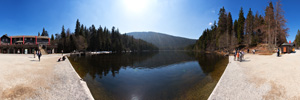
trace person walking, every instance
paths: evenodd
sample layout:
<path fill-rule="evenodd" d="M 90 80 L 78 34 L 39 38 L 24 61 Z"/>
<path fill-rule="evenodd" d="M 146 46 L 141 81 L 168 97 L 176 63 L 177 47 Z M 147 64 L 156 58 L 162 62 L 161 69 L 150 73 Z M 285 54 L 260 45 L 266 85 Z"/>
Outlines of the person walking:
<path fill-rule="evenodd" d="M 234 62 L 236 60 L 237 50 L 234 50 Z"/>
<path fill-rule="evenodd" d="M 243 58 L 245 53 L 242 51 L 240 51 L 240 62 L 242 62 Z"/>
<path fill-rule="evenodd" d="M 34 49 L 33 51 L 34 57 L 35 58 L 36 53 Z"/>
<path fill-rule="evenodd" d="M 239 49 L 237 52 L 237 61 L 239 61 L 239 55 L 240 57 L 239 53 Z"/>
<path fill-rule="evenodd" d="M 277 57 L 281 56 L 280 55 L 280 49 L 278 47 L 277 53 Z"/>
<path fill-rule="evenodd" d="M 61 50 L 62 55 L 63 57 L 63 50 Z"/>
<path fill-rule="evenodd" d="M 41 55 L 42 57 L 41 50 L 40 52 L 39 50 L 37 55 L 40 62 Z"/>

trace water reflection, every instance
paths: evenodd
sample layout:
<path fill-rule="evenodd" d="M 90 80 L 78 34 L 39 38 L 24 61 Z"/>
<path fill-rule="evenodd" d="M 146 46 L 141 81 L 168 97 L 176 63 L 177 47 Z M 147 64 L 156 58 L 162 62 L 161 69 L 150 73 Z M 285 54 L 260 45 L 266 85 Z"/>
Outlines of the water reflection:
<path fill-rule="evenodd" d="M 76 69 L 80 70 L 80 76 L 84 78 L 87 73 L 94 77 L 95 79 L 95 75 L 97 75 L 101 78 L 106 75 L 110 73 L 114 76 L 119 73 L 120 68 L 125 68 L 126 70 L 126 67 L 143 69 L 146 68 L 152 69 L 153 68 L 164 67 L 164 66 L 183 62 L 196 60 L 193 56 L 185 54 L 185 52 L 179 51 L 162 51 L 160 52 L 150 52 L 136 53 L 116 54 L 109 54 L 90 56 L 79 57 L 77 56 L 70 57 L 75 68 Z M 150 59 L 147 58 L 152 58 Z M 86 66 L 84 67 L 81 66 Z"/>
<path fill-rule="evenodd" d="M 212 91 L 216 80 L 218 80 L 223 70 L 217 71 L 214 69 L 220 69 L 218 63 L 223 61 L 224 57 L 213 54 L 202 54 L 190 52 L 174 51 L 165 51 L 163 52 L 148 52 L 140 53 L 118 54 L 99 55 L 95 56 L 77 57 L 70 57 L 70 60 L 75 69 L 87 83 L 95 99 L 116 99 L 129 100 L 133 99 L 152 100 L 159 100 L 182 99 L 186 98 L 207 99 L 207 92 L 205 97 L 199 97 L 198 90 L 202 90 L 208 83 L 214 82 L 209 91 Z M 189 95 L 195 93 L 195 95 Z"/>
<path fill-rule="evenodd" d="M 215 66 L 218 62 L 223 61 L 221 60 L 227 57 L 224 57 L 224 56 L 213 53 L 207 53 L 191 52 L 187 52 L 188 55 L 192 56 L 196 57 L 195 58 L 198 62 L 202 70 L 205 74 L 209 74 L 210 72 L 214 71 L 215 68 L 219 66 Z"/>
<path fill-rule="evenodd" d="M 87 73 L 91 75 L 93 78 L 94 80 L 95 76 L 96 75 L 98 75 L 101 79 L 104 75 L 105 76 L 110 73 L 111 73 L 112 76 L 117 76 L 115 75 L 119 73 L 119 71 L 122 67 L 126 68 L 128 66 L 133 66 L 135 62 L 138 62 L 143 61 L 150 57 L 151 57 L 157 53 L 158 52 L 147 52 L 143 53 L 136 53 L 118 54 L 108 54 L 91 56 L 77 57 L 71 57 L 72 63 L 74 65 L 75 69 L 77 69 L 81 77 L 85 77 L 85 76 Z"/>

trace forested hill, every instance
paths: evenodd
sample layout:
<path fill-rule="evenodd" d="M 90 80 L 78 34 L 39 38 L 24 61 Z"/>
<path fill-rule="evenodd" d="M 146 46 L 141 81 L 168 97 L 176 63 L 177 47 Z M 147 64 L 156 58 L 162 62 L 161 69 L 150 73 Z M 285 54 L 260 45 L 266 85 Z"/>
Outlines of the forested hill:
<path fill-rule="evenodd" d="M 191 39 L 180 37 L 173 36 L 161 33 L 153 32 L 130 32 L 125 34 L 130 35 L 134 37 L 135 38 L 145 40 L 147 42 L 151 43 L 156 46 L 161 50 L 181 50 L 190 45 L 194 44 L 197 41 L 193 39 Z"/>
<path fill-rule="evenodd" d="M 244 11 L 242 7 L 240 10 L 238 19 L 232 19 L 231 13 L 226 11 L 224 7 L 220 9 L 219 14 L 218 22 L 215 21 L 214 25 L 209 29 L 204 30 L 197 43 L 193 46 L 194 50 L 206 51 L 223 50 L 231 50 L 246 46 L 247 47 L 254 47 L 260 44 L 269 44 L 269 50 L 273 50 L 276 47 L 283 43 L 287 42 L 286 38 L 288 35 L 287 31 L 290 29 L 286 27 L 286 21 L 280 1 L 278 1 L 274 7 L 272 2 L 268 3 L 270 4 L 263 10 L 265 11 L 264 15 L 259 14 L 258 11 L 254 14 L 250 7 L 246 16 L 244 16 Z"/>
<path fill-rule="evenodd" d="M 54 37 L 52 33 L 51 39 L 51 43 L 52 45 L 56 45 L 58 46 L 57 50 L 59 51 L 63 50 L 65 52 L 73 52 L 74 50 L 79 51 L 106 51 L 119 52 L 130 51 L 137 52 L 147 50 L 158 50 L 158 48 L 152 44 L 140 39 L 136 39 L 131 36 L 129 36 L 125 34 L 120 34 L 119 30 L 113 26 L 111 30 L 108 29 L 108 28 L 100 26 L 97 28 L 93 25 L 87 28 L 85 25 L 81 24 L 80 23 L 78 19 L 77 19 L 74 33 L 71 32 L 68 28 L 66 32 L 65 29 L 63 25 L 61 34 L 56 34 L 56 38 L 54 40 Z"/>

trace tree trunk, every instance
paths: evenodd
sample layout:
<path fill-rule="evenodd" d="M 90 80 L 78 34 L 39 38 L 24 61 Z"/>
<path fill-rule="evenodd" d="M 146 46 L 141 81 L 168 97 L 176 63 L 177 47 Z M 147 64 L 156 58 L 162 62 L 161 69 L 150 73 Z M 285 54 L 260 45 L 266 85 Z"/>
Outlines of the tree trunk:
<path fill-rule="evenodd" d="M 275 35 L 274 38 L 275 36 L 274 40 L 275 38 L 275 46 L 277 46 L 277 33 L 278 35 L 277 31 L 278 33 L 277 28 L 278 22 L 277 20 L 275 25 L 276 25 L 275 33 L 274 31 Z"/>

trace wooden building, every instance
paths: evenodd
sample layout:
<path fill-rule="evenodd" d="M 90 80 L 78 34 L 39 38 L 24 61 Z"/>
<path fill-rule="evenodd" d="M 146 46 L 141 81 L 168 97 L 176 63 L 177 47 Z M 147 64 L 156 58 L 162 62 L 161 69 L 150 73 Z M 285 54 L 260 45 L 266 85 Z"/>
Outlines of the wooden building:
<path fill-rule="evenodd" d="M 282 53 L 290 53 L 294 52 L 295 48 L 295 44 L 291 43 L 284 43 L 279 47 L 281 47 Z"/>
<path fill-rule="evenodd" d="M 51 53 L 55 53 L 56 51 L 57 46 L 55 45 L 51 45 L 50 42 L 50 38 L 46 36 L 9 36 L 6 34 L 1 37 L 0 38 L 0 53 L 8 53 L 17 54 L 15 53 L 24 54 L 32 54 L 33 52 L 33 51 L 41 49 L 42 48 L 38 48 L 41 47 L 46 51 L 44 52 Z"/>

